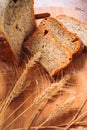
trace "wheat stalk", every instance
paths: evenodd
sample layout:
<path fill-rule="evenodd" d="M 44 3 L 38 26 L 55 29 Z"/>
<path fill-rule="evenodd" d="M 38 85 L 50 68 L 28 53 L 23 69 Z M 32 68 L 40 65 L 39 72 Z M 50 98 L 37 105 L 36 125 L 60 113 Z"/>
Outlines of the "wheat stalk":
<path fill-rule="evenodd" d="M 53 113 L 51 113 L 47 119 L 34 130 L 37 130 L 46 123 L 50 120 L 54 118 L 56 116 L 62 112 L 69 106 L 70 106 L 70 105 L 75 99 L 75 97 L 73 97 L 69 99 L 59 108 L 58 106 L 58 110 L 57 108 Z"/>
<path fill-rule="evenodd" d="M 73 118 L 65 128 L 64 130 L 68 130 L 75 122 L 75 118 L 76 120 L 78 116 L 84 106 L 87 101 L 87 97 L 82 103 L 79 109 Z"/>
<path fill-rule="evenodd" d="M 33 121 L 38 113 L 39 108 L 41 111 L 45 106 L 47 103 L 47 101 L 46 101 L 42 103 L 41 104 L 37 110 L 36 111 L 31 118 L 31 119 L 27 125 L 26 128 L 26 130 L 30 129 L 30 127 Z"/>
<path fill-rule="evenodd" d="M 45 129 L 46 130 L 46 128 L 49 129 L 54 129 L 63 130 L 63 128 L 56 126 L 43 126 L 39 128 L 41 129 Z M 23 128 L 11 129 L 14 130 L 34 130 L 38 127 L 32 127 L 28 129 L 24 128 Z"/>
<path fill-rule="evenodd" d="M 65 130 L 64 129 L 64 127 L 68 125 L 66 124 L 61 124 L 63 125 L 53 126 L 41 126 L 40 129 L 47 129 L 45 128 L 50 129 Z M 36 126 L 37 127 L 33 126 L 28 129 L 29 128 L 21 128 L 11 129 L 14 130 L 36 130 L 34 129 L 38 127 Z M 87 125 L 87 121 L 83 121 L 81 122 L 76 122 L 76 125 L 78 125 L 82 126 Z"/>
<path fill-rule="evenodd" d="M 86 111 L 83 113 L 70 124 L 72 125 L 68 127 L 70 127 L 77 122 L 81 121 L 80 120 L 87 116 L 87 111 Z M 77 123 L 77 124 L 78 124 L 79 123 Z"/>
<path fill-rule="evenodd" d="M 0 112 L 4 112 L 4 111 L 10 104 L 13 99 L 23 92 L 26 88 L 26 86 L 24 86 L 24 82 L 28 73 L 30 68 L 32 68 L 39 59 L 41 57 L 41 53 L 39 52 L 35 55 L 33 55 L 35 56 L 31 58 L 26 65 L 26 66 L 23 72 L 17 81 L 15 85 L 10 93 L 7 97 L 3 102 L 1 106 L 0 107 Z"/>
<path fill-rule="evenodd" d="M 63 125 L 53 126 L 41 126 L 40 129 L 47 129 L 45 128 L 50 129 L 55 129 L 60 130 L 58 129 L 63 130 L 64 130 L 64 127 L 68 125 L 66 124 L 61 124 Z M 38 127 L 33 126 L 28 129 L 29 128 L 21 128 L 11 129 L 14 130 L 36 130 L 34 129 Z M 87 121 L 80 121 L 82 122 L 77 122 L 74 124 L 81 126 L 85 126 L 86 125 L 87 127 Z"/>
<path fill-rule="evenodd" d="M 87 121 L 80 121 L 75 123 L 77 125 L 83 126 L 87 126 Z"/>
<path fill-rule="evenodd" d="M 53 129 L 61 130 L 65 129 L 58 126 L 41 126 L 40 129 L 47 129 L 45 128 L 49 129 Z M 30 130 L 34 130 L 38 127 L 31 127 Z M 25 128 L 24 130 L 26 130 Z M 27 128 L 27 130 L 28 130 L 28 129 Z"/>
<path fill-rule="evenodd" d="M 44 103 L 42 108 L 43 110 L 43 108 L 47 103 L 49 99 L 50 99 L 57 94 L 57 92 L 61 90 L 67 82 L 67 80 L 71 79 L 70 78 L 70 75 L 65 76 L 59 83 L 53 83 L 52 82 L 51 87 L 47 88 L 44 92 L 35 99 L 33 103 L 35 106 L 35 104 L 39 104 L 44 101 Z M 30 121 L 27 127 L 27 130 L 29 128 L 35 117 L 38 112 L 38 109 L 37 111 L 33 116 L 31 122 Z"/>
<path fill-rule="evenodd" d="M 17 107 L 5 120 L 1 123 L 0 124 L 1 127 L 7 120 L 9 120 L 10 117 L 23 106 L 33 95 L 35 95 L 36 92 L 35 92 L 30 96 Z"/>
<path fill-rule="evenodd" d="M 66 75 L 64 78 L 57 83 L 52 83 L 50 87 L 49 87 L 41 94 L 37 97 L 36 97 L 34 101 L 31 105 L 32 106 L 30 106 L 27 108 L 19 115 L 11 122 L 2 130 L 8 129 L 7 128 L 14 122 L 26 112 L 35 105 L 39 105 L 40 103 L 45 102 L 47 103 L 49 99 L 50 99 L 54 96 L 58 94 L 56 93 L 61 90 L 70 78 L 70 75 Z"/>

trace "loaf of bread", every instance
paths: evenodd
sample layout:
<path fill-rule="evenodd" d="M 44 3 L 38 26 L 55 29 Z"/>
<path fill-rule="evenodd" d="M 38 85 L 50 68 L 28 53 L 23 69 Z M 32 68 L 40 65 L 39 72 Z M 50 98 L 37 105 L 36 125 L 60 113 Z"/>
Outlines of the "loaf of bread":
<path fill-rule="evenodd" d="M 70 31 L 78 35 L 82 41 L 85 47 L 87 48 L 87 23 L 83 23 L 78 20 L 74 18 L 63 15 L 60 15 L 59 17 L 58 15 L 56 19 L 64 24 L 65 28 L 66 28 Z"/>
<path fill-rule="evenodd" d="M 1 37 L 2 35 L 6 37 L 3 37 L 4 41 L 6 40 L 6 41 L 5 45 L 1 45 L 0 46 L 4 46 L 4 48 L 0 49 L 0 55 L 3 51 L 4 53 L 4 55 L 0 57 L 2 60 L 10 60 L 7 58 L 4 58 L 4 56 L 10 55 L 8 56 L 13 55 L 13 54 L 17 57 L 15 58 L 18 59 L 20 58 L 21 48 L 22 50 L 22 44 L 27 38 L 28 37 L 30 36 L 35 29 L 36 27 L 35 19 L 34 14 L 33 4 L 33 0 L 0 0 L 0 28 L 1 26 L 0 33 Z M 13 53 L 14 54 L 11 53 L 7 54 L 9 53 L 7 52 L 12 52 L 13 51 Z M 6 51 L 7 49 L 7 45 L 8 47 L 8 51 Z M 2 44 L 4 43 L 1 43 L 1 40 L 0 43 Z M 10 51 L 11 49 L 12 51 Z"/>
<path fill-rule="evenodd" d="M 46 30 L 37 29 L 34 34 L 33 34 L 31 38 L 30 38 L 24 43 L 24 47 L 28 49 L 26 50 L 29 50 L 30 53 L 34 55 L 35 54 L 39 51 L 40 51 L 42 55 L 41 56 L 40 62 L 44 68 L 48 71 L 48 73 L 52 76 L 54 75 L 62 69 L 66 67 L 71 61 L 72 60 L 72 56 L 70 52 L 71 51 L 69 51 L 64 47 L 57 42 L 56 42 L 54 37 Z"/>
<path fill-rule="evenodd" d="M 15 56 L 14 51 L 10 46 L 10 44 L 7 38 L 6 39 L 6 35 L 3 33 L 1 27 L 0 29 L 0 59 L 4 61 L 5 61 L 9 62 L 7 63 L 14 62 L 16 63 L 17 59 L 16 58 L 16 54 Z"/>
<path fill-rule="evenodd" d="M 79 38 L 74 34 L 68 31 L 66 30 L 68 29 L 63 28 L 63 25 L 54 18 L 50 17 L 47 18 L 43 19 L 45 20 L 42 20 L 39 27 L 43 29 L 45 29 L 52 33 L 54 36 L 57 42 L 66 47 L 72 54 L 72 55 L 80 53 L 80 52 L 82 49 L 82 44 Z"/>

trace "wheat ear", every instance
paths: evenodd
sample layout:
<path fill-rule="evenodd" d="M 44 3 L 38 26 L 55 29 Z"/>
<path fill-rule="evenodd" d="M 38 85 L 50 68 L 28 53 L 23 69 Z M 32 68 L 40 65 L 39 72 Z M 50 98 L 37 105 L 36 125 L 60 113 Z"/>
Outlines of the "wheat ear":
<path fill-rule="evenodd" d="M 26 66 L 23 72 L 17 81 L 15 85 L 10 93 L 7 97 L 3 102 L 0 108 L 0 112 L 3 112 L 9 105 L 13 99 L 23 92 L 26 88 L 26 86 L 24 86 L 24 82 L 28 73 L 29 69 L 33 67 L 38 60 L 40 59 L 41 55 L 41 53 L 39 52 L 37 53 L 35 54 L 37 55 L 35 55 L 30 59 L 26 65 Z"/>
<path fill-rule="evenodd" d="M 70 75 L 66 75 L 65 77 L 58 82 L 56 83 L 52 83 L 51 86 L 46 89 L 42 94 L 35 98 L 37 99 L 34 100 L 34 104 L 38 104 L 44 101 L 44 100 L 48 100 L 52 98 L 53 96 L 57 95 L 58 92 L 62 89 L 63 89 L 64 86 L 70 78 Z"/>
<path fill-rule="evenodd" d="M 50 87 L 49 87 L 40 95 L 34 100 L 33 105 L 38 104 L 40 104 L 42 101 L 43 103 L 43 105 L 42 110 L 47 103 L 48 101 L 49 98 L 50 100 L 53 96 L 57 95 L 57 92 L 61 90 L 67 82 L 67 80 L 71 79 L 70 78 L 70 75 L 66 75 L 60 82 L 56 83 L 52 83 Z M 27 127 L 28 128 L 30 128 L 30 126 L 38 112 L 38 109 L 37 111 L 33 116 L 31 122 L 30 121 Z M 44 101 L 45 102 L 43 102 L 43 101 Z"/>
<path fill-rule="evenodd" d="M 8 129 L 7 128 L 14 122 L 26 112 L 35 105 L 38 105 L 44 101 L 46 102 L 47 101 L 52 98 L 52 96 L 58 95 L 57 94 L 57 92 L 61 90 L 62 87 L 63 89 L 64 85 L 68 82 L 66 81 L 70 79 L 70 75 L 68 75 L 66 76 L 61 80 L 57 83 L 55 83 L 51 84 L 51 86 L 47 88 L 44 92 L 37 97 L 36 97 L 34 101 L 31 105 L 32 106 L 30 106 L 27 108 L 19 115 L 11 122 L 2 130 Z"/>
<path fill-rule="evenodd" d="M 57 108 L 53 113 L 51 113 L 47 119 L 34 130 L 37 130 L 46 123 L 50 120 L 54 118 L 56 116 L 62 112 L 68 107 L 69 107 L 71 103 L 75 100 L 75 97 L 73 97 L 69 99 L 59 108 L 58 106 L 58 110 Z"/>
<path fill-rule="evenodd" d="M 33 104 L 40 104 L 42 101 L 44 104 L 43 104 L 43 108 L 42 109 L 44 108 L 44 106 L 47 104 L 49 99 L 51 99 L 53 96 L 57 95 L 57 94 L 64 86 L 67 83 L 67 80 L 69 80 L 70 79 L 70 75 L 65 76 L 60 82 L 57 83 L 52 83 L 50 87 L 46 89 L 45 91 L 35 99 L 34 103 Z M 38 112 L 38 109 L 37 112 L 33 115 L 31 122 L 30 121 L 27 128 L 30 128 L 30 126 L 33 121 L 35 118 Z M 44 101 L 44 102 L 43 101 Z"/>

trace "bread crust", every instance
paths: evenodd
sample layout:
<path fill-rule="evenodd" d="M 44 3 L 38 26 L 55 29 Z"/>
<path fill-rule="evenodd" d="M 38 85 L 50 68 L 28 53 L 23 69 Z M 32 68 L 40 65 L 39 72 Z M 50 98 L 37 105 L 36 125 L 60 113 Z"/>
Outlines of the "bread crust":
<path fill-rule="evenodd" d="M 57 25 L 58 23 L 58 27 L 59 25 L 62 29 L 64 33 L 65 32 L 66 34 L 66 30 L 68 34 L 75 37 L 76 40 L 78 40 L 78 48 L 72 52 L 73 57 L 74 55 L 78 55 L 83 51 L 84 47 L 82 42 L 79 37 L 75 34 L 67 30 L 69 29 L 65 28 L 63 24 L 55 19 L 56 18 L 50 17 L 48 18 L 43 19 L 45 20 L 42 20 L 39 26 L 40 28 L 42 26 L 46 19 L 51 19 L 52 20 L 56 22 Z"/>
<path fill-rule="evenodd" d="M 87 27 L 87 23 L 86 22 L 82 22 L 78 19 L 65 15 L 58 15 L 56 18 L 56 19 L 60 17 L 65 17 L 77 22 L 79 24 L 86 25 Z M 81 41 L 82 43 L 81 47 L 82 45 L 82 49 L 81 48 L 79 52 L 78 53 L 79 55 L 80 51 L 81 53 L 83 48 L 84 50 L 84 43 Z M 67 27 L 66 27 L 63 25 L 64 28 L 68 30 Z M 62 24 L 63 23 L 57 20 L 59 22 Z M 77 37 L 81 40 L 82 39 L 80 39 L 78 35 Z M 87 46 L 85 46 L 86 48 L 87 50 Z M 74 32 L 71 33 L 75 34 Z M 76 34 L 76 35 L 77 35 L 78 34 Z"/>
<path fill-rule="evenodd" d="M 68 63 L 65 63 L 65 64 L 60 67 L 62 68 L 55 68 L 57 69 L 53 68 L 55 69 L 49 73 L 51 75 L 49 76 L 54 76 L 55 75 L 63 69 L 65 68 L 71 63 L 72 59 L 72 55 L 70 51 L 68 49 L 61 45 L 57 42 L 56 41 L 54 38 L 55 37 L 51 34 L 53 33 L 48 33 L 50 34 L 47 34 L 50 39 L 51 37 L 51 39 L 56 46 L 61 48 L 65 51 L 67 51 L 69 55 L 68 54 L 68 59 L 70 59 L 66 62 Z M 41 32 L 43 32 L 44 35 L 44 30 L 43 30 L 40 28 L 38 28 L 30 38 L 29 36 L 29 38 L 24 44 L 24 50 L 26 50 L 27 48 L 27 52 L 29 52 L 30 53 L 28 49 L 28 48 L 31 43 L 31 40 L 34 39 L 34 36 L 35 38 L 37 34 Z M 46 71 L 48 72 L 47 69 Z"/>
<path fill-rule="evenodd" d="M 11 48 L 8 40 L 6 36 L 1 29 L 0 27 L 0 60 L 1 60 L 8 63 L 13 63 L 11 62 L 16 63 L 18 62 L 16 56 L 14 52 L 15 51 L 11 49 L 13 48 Z"/>
<path fill-rule="evenodd" d="M 83 22 L 78 19 L 65 15 L 58 15 L 56 18 L 63 16 L 61 17 L 66 17 L 71 19 L 79 23 L 87 26 L 87 22 Z"/>

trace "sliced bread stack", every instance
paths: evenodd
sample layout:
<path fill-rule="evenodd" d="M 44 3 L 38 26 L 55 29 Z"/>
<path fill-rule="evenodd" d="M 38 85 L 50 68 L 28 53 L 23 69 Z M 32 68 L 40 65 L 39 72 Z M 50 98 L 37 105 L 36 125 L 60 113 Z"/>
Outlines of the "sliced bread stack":
<path fill-rule="evenodd" d="M 77 35 L 70 32 L 65 28 L 63 26 L 63 24 L 62 24 L 55 19 L 56 18 L 49 17 L 47 18 L 46 18 L 43 20 L 42 21 L 39 26 L 41 28 L 44 30 L 45 29 L 49 32 L 51 32 L 54 36 L 56 41 L 68 49 L 72 54 L 73 55 L 77 54 L 81 52 L 83 45 L 82 47 L 82 43 L 78 36 L 75 36 Z"/>
<path fill-rule="evenodd" d="M 22 43 L 26 40 L 28 36 L 30 36 L 35 29 L 36 27 L 35 19 L 34 14 L 33 4 L 33 0 L 0 0 L 0 58 L 5 61 L 9 62 L 9 61 L 13 60 L 13 56 L 15 60 L 19 60 L 20 58 L 21 51 L 22 47 Z"/>
<path fill-rule="evenodd" d="M 74 18 L 63 15 L 59 15 L 59 17 L 58 15 L 56 19 L 60 22 L 63 23 L 64 27 L 68 29 L 70 31 L 78 35 L 82 41 L 85 47 L 87 48 L 87 23 L 83 23 L 78 20 Z"/>
<path fill-rule="evenodd" d="M 39 24 L 39 29 L 36 30 L 33 35 L 24 45 L 27 50 L 33 54 L 33 55 L 39 51 L 41 51 L 42 55 L 40 62 L 42 65 L 48 72 L 51 76 L 55 75 L 58 72 L 67 66 L 71 61 L 73 55 L 76 55 L 81 53 L 83 49 L 83 46 L 81 41 L 77 35 L 73 33 L 72 33 L 65 28 L 64 29 L 63 25 L 54 18 L 50 17 L 48 17 L 41 21 L 40 26 Z"/>
<path fill-rule="evenodd" d="M 40 28 L 36 30 L 32 36 L 32 37 L 27 40 L 24 45 L 26 49 L 27 48 L 31 53 L 32 55 L 33 53 L 33 55 L 39 51 L 41 52 L 41 57 L 40 62 L 44 68 L 48 71 L 48 73 L 52 76 L 54 75 L 62 69 L 66 67 L 71 61 L 72 60 L 72 56 L 70 52 L 70 51 L 63 46 L 61 45 L 57 42 L 52 34 L 46 30 L 41 30 L 41 28 Z"/>

